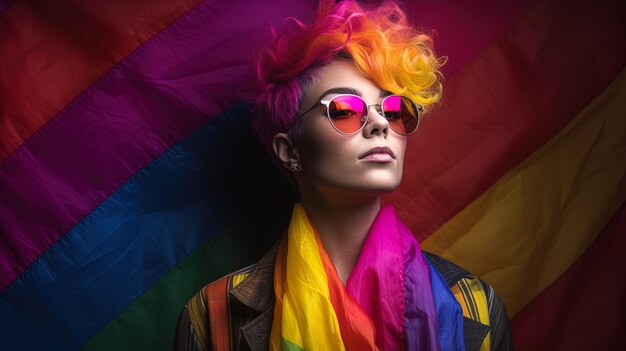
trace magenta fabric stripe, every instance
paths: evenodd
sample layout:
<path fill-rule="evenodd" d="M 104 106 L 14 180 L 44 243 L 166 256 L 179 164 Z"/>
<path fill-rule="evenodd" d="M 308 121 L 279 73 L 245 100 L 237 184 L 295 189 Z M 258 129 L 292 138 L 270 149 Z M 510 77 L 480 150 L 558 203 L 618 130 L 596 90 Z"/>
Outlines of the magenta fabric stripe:
<path fill-rule="evenodd" d="M 361 309 L 371 318 L 376 330 L 376 346 L 381 350 L 463 350 L 462 315 L 461 308 L 441 275 L 429 265 L 416 238 L 398 218 L 392 205 L 387 204 L 381 208 L 368 233 L 358 258 L 346 284 L 346 289 L 357 302 Z"/>
<path fill-rule="evenodd" d="M 205 1 L 135 51 L 82 94 L 37 132 L 0 167 L 0 222 L 9 235 L 0 235 L 0 289 L 4 288 L 23 272 L 33 261 L 135 173 L 164 151 L 242 98 L 239 94 L 251 92 L 248 60 L 252 49 L 268 38 L 269 31 L 265 24 L 271 22 L 278 26 L 286 16 L 301 16 L 312 1 L 283 2 L 282 6 L 267 7 L 262 3 L 250 0 L 233 2 Z"/>
<path fill-rule="evenodd" d="M 370 316 L 376 328 L 376 344 L 382 350 L 394 350 L 403 347 L 405 302 L 404 287 L 404 268 L 402 238 L 398 230 L 399 223 L 396 217 L 394 208 L 388 204 L 381 208 L 371 227 L 362 247 L 361 252 L 347 281 L 346 288 L 359 303 L 360 307 Z M 431 292 L 427 291 L 427 299 L 432 301 Z M 431 303 L 430 311 L 434 316 L 434 308 Z M 421 267 L 428 271 L 428 266 Z M 427 284 L 429 280 L 421 281 Z M 425 346 L 428 341 L 424 341 Z"/>
<path fill-rule="evenodd" d="M 0 237 L 0 289 L 4 288 L 42 253 L 100 203 L 136 171 L 170 146 L 240 99 L 231 92 L 249 92 L 247 60 L 250 49 L 262 42 L 267 32 L 260 24 L 271 21 L 278 27 L 285 16 L 299 16 L 315 5 L 313 0 L 278 1 L 262 4 L 250 0 L 233 4 L 205 2 L 138 49 L 69 105 L 36 133 L 8 160 L 0 166 L 0 221 L 7 234 Z M 419 27 L 437 28 L 440 34 L 436 39 L 444 55 L 455 53 L 451 49 L 463 42 L 464 52 L 448 64 L 447 74 L 453 72 L 499 35 L 508 20 L 515 20 L 528 0 L 512 5 L 489 0 L 477 7 L 455 4 L 450 0 L 434 6 L 406 3 L 407 11 Z M 475 11 L 501 12 L 499 19 L 489 23 L 477 22 L 480 16 L 470 16 Z M 468 37 L 459 39 L 458 32 Z M 83 137 L 74 139 L 74 132 Z"/>

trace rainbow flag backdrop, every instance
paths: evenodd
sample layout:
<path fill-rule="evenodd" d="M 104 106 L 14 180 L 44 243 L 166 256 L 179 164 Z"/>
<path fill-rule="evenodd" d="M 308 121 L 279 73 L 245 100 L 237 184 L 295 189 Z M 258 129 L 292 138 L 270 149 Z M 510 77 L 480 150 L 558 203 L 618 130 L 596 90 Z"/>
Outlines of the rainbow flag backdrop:
<path fill-rule="evenodd" d="M 244 101 L 254 92 L 248 58 L 272 36 L 268 23 L 279 29 L 287 16 L 305 19 L 316 5 L 314 0 L 225 1 L 82 1 L 0 0 L 0 350 L 83 350 L 170 349 L 177 315 L 187 299 L 207 282 L 256 260 L 282 235 L 295 200 L 288 185 L 268 161 L 250 128 L 250 105 Z M 437 52 L 450 58 L 444 69 L 444 98 L 439 108 L 425 119 L 409 141 L 402 188 L 386 196 L 425 249 L 452 260 L 487 280 L 503 298 L 510 316 L 517 350 L 609 349 L 626 343 L 626 284 L 622 278 L 626 267 L 626 5 L 610 0 L 588 3 L 561 0 L 481 1 L 407 1 L 403 3 L 414 24 L 434 35 Z"/>

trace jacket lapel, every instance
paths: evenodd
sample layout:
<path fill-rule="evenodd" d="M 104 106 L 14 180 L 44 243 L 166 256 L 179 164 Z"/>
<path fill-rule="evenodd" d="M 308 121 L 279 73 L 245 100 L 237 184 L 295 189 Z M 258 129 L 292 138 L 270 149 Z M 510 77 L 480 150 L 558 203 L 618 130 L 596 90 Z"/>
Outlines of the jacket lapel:
<path fill-rule="evenodd" d="M 276 244 L 272 249 L 263 256 L 254 269 L 242 282 L 228 292 L 231 296 L 255 312 L 256 317 L 244 325 L 241 329 L 245 340 L 251 350 L 267 350 L 269 347 L 269 340 L 273 318 L 275 300 L 273 282 L 274 267 L 278 244 Z"/>
<path fill-rule="evenodd" d="M 263 256 L 253 271 L 239 284 L 230 290 L 230 295 L 257 313 L 256 317 L 242 327 L 242 332 L 245 340 L 251 350 L 267 350 L 269 346 L 269 341 L 273 319 L 273 314 L 275 299 L 273 285 L 274 266 L 278 245 L 277 243 L 270 251 Z M 460 279 L 465 277 L 474 278 L 471 274 L 462 268 L 438 256 L 424 252 L 437 271 L 441 273 L 449 286 L 454 285 Z M 466 317 L 464 317 L 464 341 L 467 350 L 478 350 L 490 327 Z"/>

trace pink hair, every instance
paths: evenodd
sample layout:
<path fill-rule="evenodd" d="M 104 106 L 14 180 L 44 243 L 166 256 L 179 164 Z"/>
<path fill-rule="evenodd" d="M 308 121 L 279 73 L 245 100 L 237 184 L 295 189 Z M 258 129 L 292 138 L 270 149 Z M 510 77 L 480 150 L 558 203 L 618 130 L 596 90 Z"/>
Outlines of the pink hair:
<path fill-rule="evenodd" d="M 443 61 L 434 55 L 432 48 L 432 40 L 429 36 L 419 33 L 409 25 L 405 14 L 395 1 L 387 1 L 373 8 L 366 8 L 354 0 L 346 0 L 335 4 L 331 1 L 322 1 L 316 17 L 309 26 L 293 18 L 288 18 L 292 25 L 274 37 L 270 45 L 260 51 L 254 61 L 256 74 L 261 91 L 256 99 L 254 109 L 256 116 L 253 126 L 265 148 L 272 155 L 272 141 L 275 134 L 281 132 L 298 116 L 301 103 L 306 91 L 316 78 L 316 70 L 335 59 L 348 58 L 352 59 L 360 71 L 382 89 L 411 98 L 426 109 L 441 98 L 441 75 L 439 71 Z M 299 125 L 290 131 L 293 136 Z"/>

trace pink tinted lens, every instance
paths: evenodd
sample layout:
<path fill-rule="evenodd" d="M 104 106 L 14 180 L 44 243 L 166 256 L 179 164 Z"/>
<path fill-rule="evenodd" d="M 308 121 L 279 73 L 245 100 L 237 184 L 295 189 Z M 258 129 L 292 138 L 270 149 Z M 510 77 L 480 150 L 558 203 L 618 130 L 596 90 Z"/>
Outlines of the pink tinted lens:
<path fill-rule="evenodd" d="M 416 130 L 419 119 L 418 111 L 416 105 L 408 98 L 396 95 L 392 95 L 384 99 L 382 106 L 385 117 L 393 130 L 398 133 L 404 135 L 409 134 Z"/>
<path fill-rule="evenodd" d="M 353 133 L 359 130 L 364 124 L 366 119 L 367 107 L 365 102 L 361 98 L 356 96 L 341 95 L 332 98 L 328 107 L 328 111 L 331 122 L 336 129 L 345 133 Z"/>

